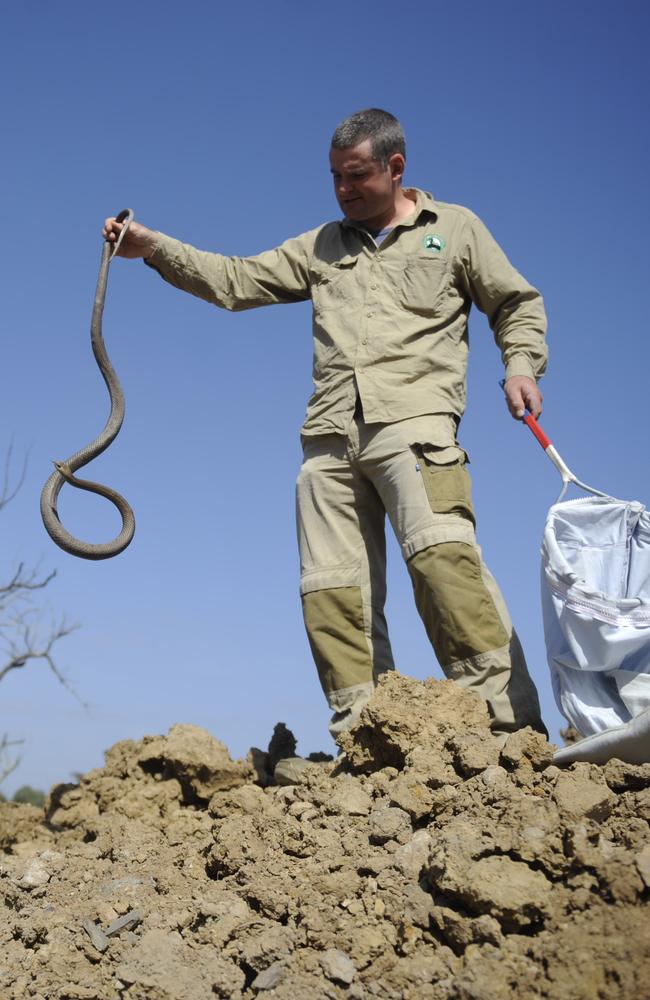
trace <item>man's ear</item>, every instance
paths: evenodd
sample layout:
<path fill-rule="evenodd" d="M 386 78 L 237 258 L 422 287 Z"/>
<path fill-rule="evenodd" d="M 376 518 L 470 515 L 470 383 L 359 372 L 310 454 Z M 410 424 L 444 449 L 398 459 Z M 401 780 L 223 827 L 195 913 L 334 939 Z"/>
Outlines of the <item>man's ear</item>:
<path fill-rule="evenodd" d="M 391 174 L 391 180 L 400 182 L 405 172 L 405 157 L 400 153 L 394 153 L 389 158 L 388 163 Z"/>

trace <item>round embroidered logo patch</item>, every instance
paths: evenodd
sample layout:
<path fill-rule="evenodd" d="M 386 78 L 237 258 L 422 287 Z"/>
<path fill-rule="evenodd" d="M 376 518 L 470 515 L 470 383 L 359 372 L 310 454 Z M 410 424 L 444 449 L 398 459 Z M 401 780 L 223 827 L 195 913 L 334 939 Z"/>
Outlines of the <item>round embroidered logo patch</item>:
<path fill-rule="evenodd" d="M 436 234 L 426 234 L 423 238 L 423 244 L 425 249 L 438 253 L 442 251 L 446 244 L 444 239 L 440 236 Z"/>

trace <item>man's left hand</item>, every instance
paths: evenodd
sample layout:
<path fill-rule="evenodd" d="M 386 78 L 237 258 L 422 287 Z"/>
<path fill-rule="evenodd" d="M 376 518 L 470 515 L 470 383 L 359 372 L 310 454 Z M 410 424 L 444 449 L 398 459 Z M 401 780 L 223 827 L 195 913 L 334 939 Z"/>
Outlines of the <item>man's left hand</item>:
<path fill-rule="evenodd" d="M 527 408 L 537 420 L 542 411 L 542 396 L 536 382 L 531 378 L 524 376 L 512 376 L 505 382 L 504 389 L 507 404 L 513 418 L 521 420 L 524 416 Z"/>

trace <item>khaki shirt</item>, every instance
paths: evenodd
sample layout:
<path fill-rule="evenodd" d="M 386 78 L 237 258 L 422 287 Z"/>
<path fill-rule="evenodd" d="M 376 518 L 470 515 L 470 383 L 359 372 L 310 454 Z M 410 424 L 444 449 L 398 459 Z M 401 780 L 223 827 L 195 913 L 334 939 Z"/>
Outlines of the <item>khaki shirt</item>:
<path fill-rule="evenodd" d="M 487 315 L 506 368 L 506 377 L 517 375 L 539 378 L 546 366 L 545 314 L 541 296 L 513 267 L 482 222 L 466 208 L 434 201 L 430 194 L 413 188 L 403 192 L 415 201 L 413 213 L 394 228 L 379 245 L 360 224 L 350 221 L 332 222 L 283 243 L 275 249 L 248 258 L 230 257 L 198 250 L 163 234 L 148 261 L 169 283 L 230 311 L 311 299 L 313 304 L 314 386 L 303 428 L 303 434 L 346 433 L 359 394 L 366 423 L 387 423 L 426 414 L 449 413 L 461 418 L 466 404 L 467 322 L 472 301 Z"/>

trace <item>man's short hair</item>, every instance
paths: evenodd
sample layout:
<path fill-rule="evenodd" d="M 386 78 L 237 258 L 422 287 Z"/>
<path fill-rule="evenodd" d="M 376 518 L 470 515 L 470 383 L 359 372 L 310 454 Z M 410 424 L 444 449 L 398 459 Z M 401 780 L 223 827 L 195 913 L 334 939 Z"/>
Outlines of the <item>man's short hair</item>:
<path fill-rule="evenodd" d="M 406 158 L 405 138 L 401 123 L 391 114 L 378 108 L 371 108 L 354 113 L 338 125 L 332 137 L 331 147 L 335 149 L 347 149 L 357 145 L 366 139 L 370 139 L 372 157 L 386 167 L 390 157 L 395 153 L 400 153 Z"/>

